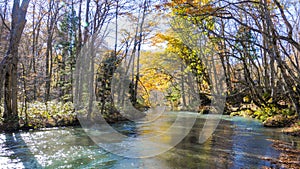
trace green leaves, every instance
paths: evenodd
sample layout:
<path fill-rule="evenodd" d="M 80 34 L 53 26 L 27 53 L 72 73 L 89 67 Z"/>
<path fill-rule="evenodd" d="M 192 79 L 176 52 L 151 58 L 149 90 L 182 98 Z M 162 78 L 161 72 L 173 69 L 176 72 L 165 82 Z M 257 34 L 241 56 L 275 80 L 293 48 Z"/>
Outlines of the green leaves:
<path fill-rule="evenodd" d="M 49 101 L 46 103 L 35 101 L 37 102 L 29 103 L 28 104 L 27 112 L 28 116 L 27 126 L 35 128 L 39 128 L 53 126 L 64 125 L 71 124 L 76 118 L 76 114 L 74 110 L 74 107 L 72 102 L 67 102 L 65 103 L 53 101 Z M 19 115 L 21 119 L 26 119 L 25 114 L 21 114 L 23 115 Z M 21 105 L 19 108 L 19 112 L 21 112 Z M 63 124 L 62 122 L 63 119 Z"/>

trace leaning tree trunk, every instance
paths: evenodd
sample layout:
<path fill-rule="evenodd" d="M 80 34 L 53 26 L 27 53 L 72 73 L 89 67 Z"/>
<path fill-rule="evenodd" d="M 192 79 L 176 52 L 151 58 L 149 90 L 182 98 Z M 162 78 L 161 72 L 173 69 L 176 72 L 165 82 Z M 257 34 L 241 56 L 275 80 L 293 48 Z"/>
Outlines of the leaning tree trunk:
<path fill-rule="evenodd" d="M 6 129 L 11 130 L 17 129 L 19 126 L 18 120 L 17 101 L 17 94 L 18 90 L 17 83 L 17 79 L 18 59 L 19 61 L 18 52 L 18 48 L 23 30 L 25 26 L 26 21 L 25 17 L 30 0 L 23 0 L 20 6 L 20 0 L 14 0 L 12 12 L 12 18 L 10 34 L 10 38 L 9 47 L 7 52 L 4 58 L 1 62 L 0 67 L 0 74 L 2 79 L 4 79 L 4 109 L 5 108 L 3 116 Z M 1 86 L 3 83 L 0 83 Z"/>

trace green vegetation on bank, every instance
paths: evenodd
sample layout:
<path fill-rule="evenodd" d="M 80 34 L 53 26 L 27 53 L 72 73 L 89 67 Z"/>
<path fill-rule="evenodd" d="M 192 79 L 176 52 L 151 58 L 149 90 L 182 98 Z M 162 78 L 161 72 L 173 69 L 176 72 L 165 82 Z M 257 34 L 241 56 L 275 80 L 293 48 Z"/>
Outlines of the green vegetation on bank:
<path fill-rule="evenodd" d="M 19 127 L 25 129 L 35 129 L 47 127 L 68 126 L 73 125 L 77 125 L 79 124 L 75 113 L 73 104 L 72 102 L 68 102 L 64 103 L 56 101 L 49 101 L 45 103 L 35 101 L 37 102 L 30 103 L 25 107 L 21 104 L 20 103 L 18 108 L 19 116 Z M 3 119 L 1 119 L 0 122 L 0 129 L 4 129 L 5 131 L 5 126 L 2 126 L 1 122 L 2 124 Z M 3 107 L 0 107 L 2 113 L 4 109 Z"/>
<path fill-rule="evenodd" d="M 297 114 L 292 109 L 288 108 L 284 108 L 280 109 L 280 108 L 274 106 L 270 107 L 265 107 L 259 108 L 255 106 L 250 106 L 248 105 L 248 108 L 244 108 L 243 110 L 240 110 L 232 112 L 227 112 L 232 116 L 242 116 L 246 118 L 253 118 L 257 119 L 261 121 L 265 127 L 279 127 L 284 128 L 283 131 L 284 133 L 296 136 L 300 136 L 300 121 Z"/>

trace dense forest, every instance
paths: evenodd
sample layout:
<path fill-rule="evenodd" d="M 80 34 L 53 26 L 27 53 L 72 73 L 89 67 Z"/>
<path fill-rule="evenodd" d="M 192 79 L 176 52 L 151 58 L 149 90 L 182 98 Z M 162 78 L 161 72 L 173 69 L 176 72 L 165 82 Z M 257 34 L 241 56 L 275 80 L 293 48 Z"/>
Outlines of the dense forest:
<path fill-rule="evenodd" d="M 78 124 L 76 106 L 81 107 L 80 102 L 86 102 L 87 119 L 95 116 L 89 109 L 95 100 L 101 114 L 110 122 L 132 118 L 131 116 L 140 117 L 144 115 L 140 111 L 145 110 L 154 105 L 160 104 L 160 100 L 153 101 L 152 96 L 156 90 L 165 94 L 158 98 L 164 101 L 169 110 L 186 110 L 206 113 L 211 112 L 218 96 L 226 99 L 225 107 L 218 110 L 225 114 L 241 115 L 260 119 L 267 126 L 285 126 L 296 122 L 300 115 L 300 0 L 163 0 L 159 1 L 145 0 L 50 0 L 46 1 L 42 0 L 0 0 L 0 21 L 0 117 L 1 129 L 14 130 L 21 127 L 30 128 Z M 127 116 L 118 110 L 128 101 L 139 111 Z M 114 78 L 121 79 L 121 75 L 126 75 L 125 80 L 114 82 Z M 86 96 L 84 88 L 89 88 Z M 93 50 L 100 46 L 102 50 Z M 124 99 L 125 94 L 129 99 Z"/>

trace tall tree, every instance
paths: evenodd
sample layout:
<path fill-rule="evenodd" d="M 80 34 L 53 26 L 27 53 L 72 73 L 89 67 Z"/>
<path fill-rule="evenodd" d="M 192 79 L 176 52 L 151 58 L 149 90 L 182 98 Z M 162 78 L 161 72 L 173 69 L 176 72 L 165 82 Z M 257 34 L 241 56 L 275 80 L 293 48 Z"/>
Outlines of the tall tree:
<path fill-rule="evenodd" d="M 46 83 L 45 96 L 45 101 L 48 101 L 50 97 L 51 84 L 51 80 L 53 71 L 53 42 L 54 30 L 57 23 L 59 12 L 59 10 L 63 7 L 59 7 L 59 3 L 53 0 L 49 0 L 48 3 L 49 3 L 47 17 L 47 29 L 46 56 L 46 61 L 45 79 Z"/>
<path fill-rule="evenodd" d="M 18 62 L 19 58 L 18 49 L 22 33 L 25 26 L 26 20 L 26 15 L 30 0 L 23 0 L 20 5 L 20 0 L 14 0 L 13 4 L 12 13 L 11 27 L 10 32 L 10 41 L 7 53 L 6 54 L 0 65 L 0 71 L 1 79 L 4 79 L 4 106 L 5 109 L 3 117 L 4 118 L 4 122 L 7 126 L 8 129 L 16 129 L 19 125 L 19 121 L 17 105 L 17 97 L 18 91 L 17 80 L 18 76 L 17 72 L 18 68 Z M 3 85 L 1 81 L 0 85 Z"/>

